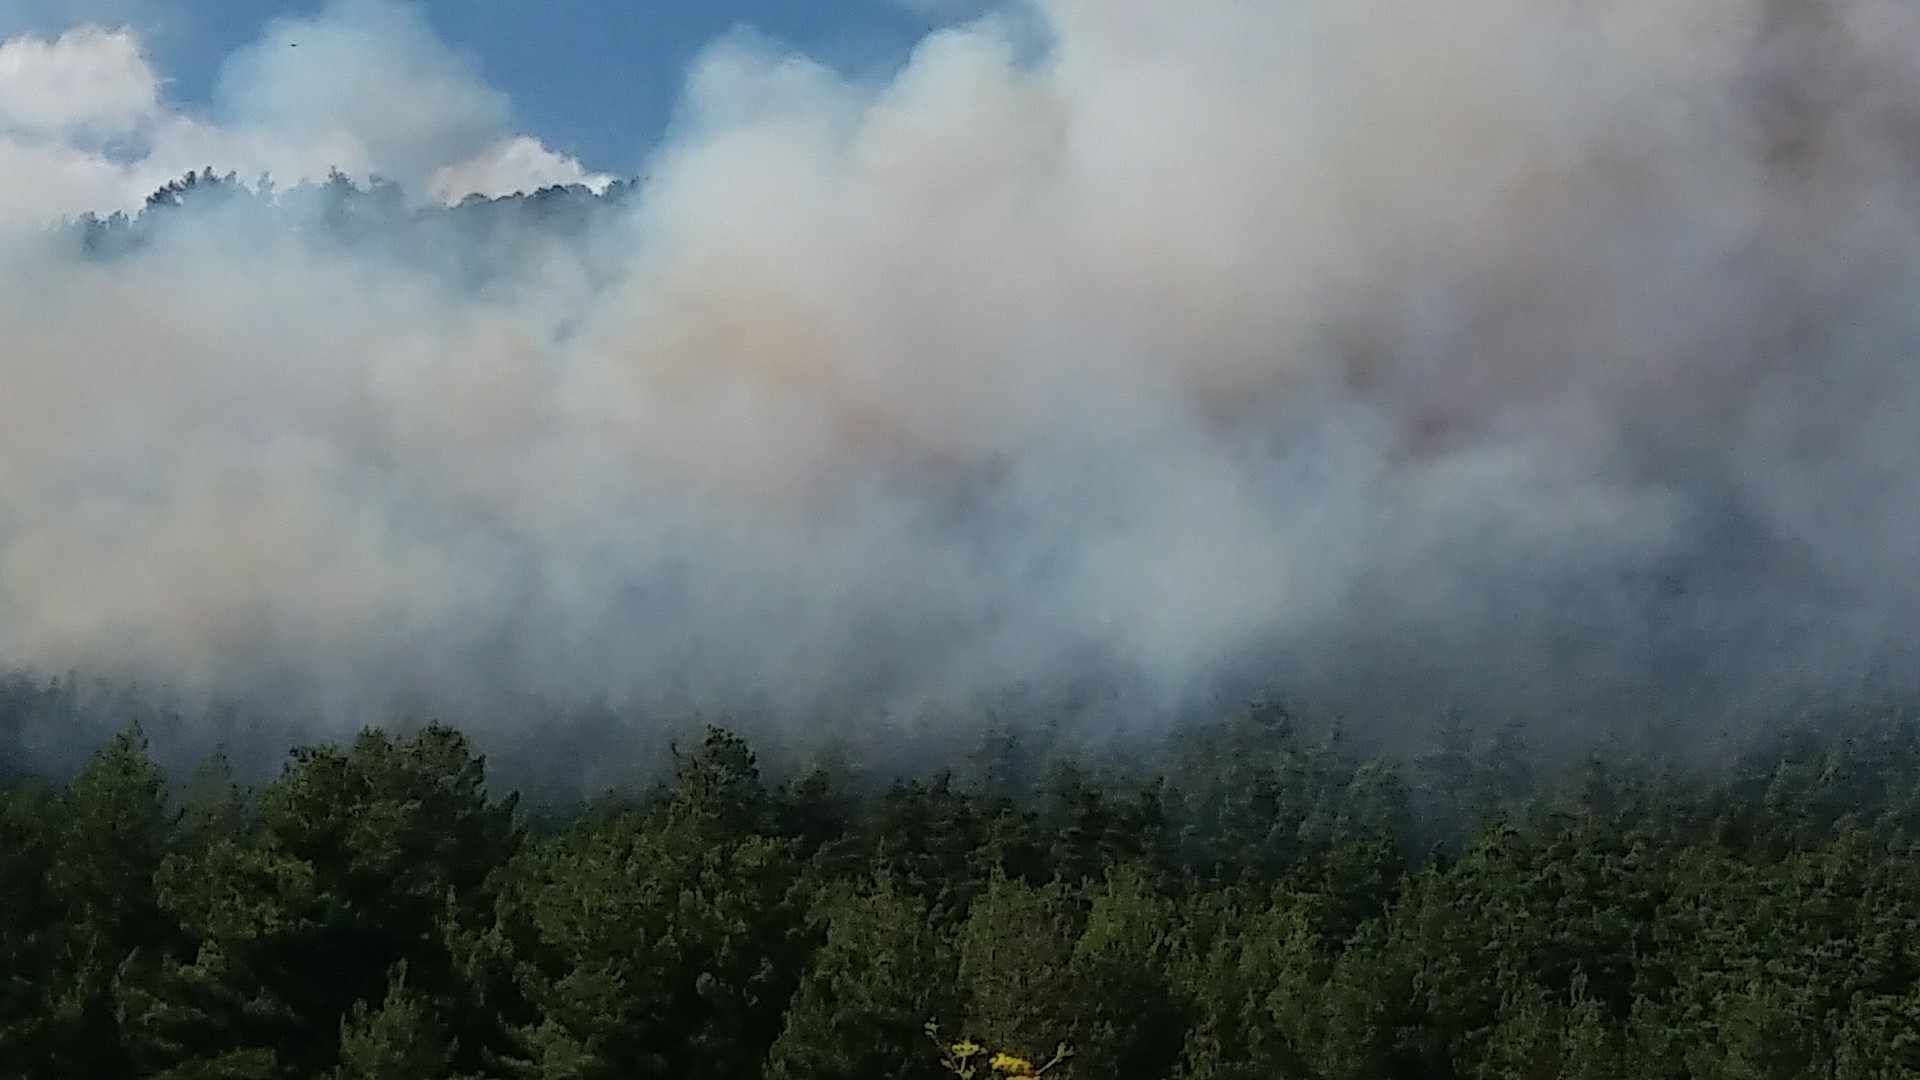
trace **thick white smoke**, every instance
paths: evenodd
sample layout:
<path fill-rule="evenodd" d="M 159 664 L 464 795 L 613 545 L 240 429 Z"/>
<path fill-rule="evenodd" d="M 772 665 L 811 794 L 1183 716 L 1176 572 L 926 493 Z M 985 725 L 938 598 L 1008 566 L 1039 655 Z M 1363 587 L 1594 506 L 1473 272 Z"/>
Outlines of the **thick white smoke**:
<path fill-rule="evenodd" d="M 1915 277 L 1920 201 L 1920 17 L 1897 0 L 1457 3 L 1048 0 L 934 35 L 884 84 L 861 83 L 746 36 L 717 44 L 691 75 L 680 115 L 626 214 L 586 242 L 521 244 L 508 286 L 472 287 L 388 246 L 324 244 L 281 218 L 194 209 L 137 254 L 87 261 L 59 236 L 9 240 L 0 273 L 0 658 L 45 669 L 110 667 L 207 687 L 290 686 L 349 713 L 409 693 L 468 709 L 508 691 L 867 718 L 1081 679 L 1126 689 L 1111 716 L 1144 716 L 1221 688 L 1268 680 L 1384 718 L 1464 700 L 1509 716 L 1579 720 L 1656 696 L 1708 712 L 1776 707 L 1790 691 L 1835 689 L 1904 654 L 1920 585 Z M 87 155 L 86 130 L 133 131 L 150 152 L 0 183 L 7 210 L 97 199 L 206 160 L 162 154 L 174 141 L 294 178 L 338 164 L 450 199 L 493 163 L 549 180 L 575 178 L 512 137 L 510 107 L 397 8 L 359 0 L 298 27 L 302 48 L 365 63 L 294 68 L 276 34 L 230 64 L 213 117 L 175 115 L 138 77 L 59 112 L 0 92 L 0 154 Z M 0 86 L 64 48 L 126 53 L 126 37 L 91 32 L 0 45 Z"/>

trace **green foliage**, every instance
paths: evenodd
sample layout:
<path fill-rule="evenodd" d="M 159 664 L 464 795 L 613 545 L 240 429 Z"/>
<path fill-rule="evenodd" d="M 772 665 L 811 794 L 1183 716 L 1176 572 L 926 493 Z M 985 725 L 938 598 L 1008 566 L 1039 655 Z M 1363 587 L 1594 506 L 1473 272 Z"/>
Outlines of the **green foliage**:
<path fill-rule="evenodd" d="M 768 1075 L 780 1080 L 927 1077 L 935 1074 L 921 1053 L 923 1018 L 957 1014 L 957 961 L 950 939 L 934 921 L 926 900 L 898 890 L 889 878 L 861 887 L 837 886 L 815 903 L 815 917 L 827 924 L 823 941 L 812 955 L 786 1011 L 782 1031 L 770 1050 Z"/>
<path fill-rule="evenodd" d="M 161 955 L 130 967 L 119 994 L 138 1056 L 151 1069 L 193 1070 L 237 1045 L 267 1051 L 303 1076 L 325 1072 L 337 1057 L 342 1017 L 360 1001 L 381 1000 L 393 965 L 408 962 L 411 989 L 444 1004 L 454 1031 L 476 1055 L 505 1038 L 498 1018 L 459 1007 L 477 995 L 455 964 L 453 933 L 493 915 L 491 879 L 520 846 L 510 802 L 492 803 L 484 790 L 484 765 L 458 733 L 432 726 L 405 740 L 366 731 L 348 749 L 322 747 L 298 750 L 283 776 L 259 794 L 257 816 L 243 831 L 197 828 L 152 873 L 160 904 L 195 949 Z"/>
<path fill-rule="evenodd" d="M 515 982 L 539 1020 L 517 1028 L 520 1073 L 544 1078 L 649 1075 L 736 1077 L 755 1070 L 781 1029 L 781 1014 L 801 972 L 803 913 L 797 889 L 801 867 L 792 839 L 769 834 L 774 810 L 751 753 L 737 737 L 715 730 L 698 751 L 681 760 L 670 795 L 651 811 L 623 813 L 536 844 L 510 867 L 499 915 L 506 934 L 521 945 Z"/>
<path fill-rule="evenodd" d="M 1333 958 L 1304 898 L 1282 891 L 1264 899 L 1259 893 L 1239 892 L 1201 898 L 1186 912 L 1184 939 L 1173 969 L 1180 1000 L 1188 1003 L 1190 1019 L 1181 1053 L 1179 1075 L 1186 1080 L 1235 1080 L 1258 1077 L 1314 1076 L 1309 1057 L 1324 1038 L 1326 994 Z"/>
<path fill-rule="evenodd" d="M 1075 1069 L 1092 1076 L 1164 1076 L 1169 1074 L 1182 1047 L 1183 1009 L 1175 994 L 1171 965 L 1178 947 L 1176 907 L 1141 865 L 1111 865 L 1102 886 L 1087 886 L 1088 902 L 1083 926 L 1069 959 L 1075 1019 L 1070 1031 L 1076 1048 Z"/>
<path fill-rule="evenodd" d="M 0 945 L 13 961 L 0 993 L 0 1048 L 18 1047 L 31 1075 L 112 1075 L 129 1066 L 115 1018 L 113 987 L 122 960 L 139 945 L 170 941 L 173 932 L 157 903 L 152 878 L 164 852 L 172 825 L 163 776 L 148 758 L 145 736 L 133 726 L 98 751 L 62 794 L 51 796 L 24 789 L 9 796 L 0 820 L 7 841 L 5 891 L 11 903 L 5 920 L 13 924 Z"/>
<path fill-rule="evenodd" d="M 54 1023 L 52 988 L 68 976 L 57 967 L 62 954 L 64 906 L 54 884 L 54 869 L 59 858 L 59 798 L 55 793 L 23 785 L 0 794 L 0 913 L 0 1021 L 0 1060 L 47 1064 L 30 1066 L 29 1076 L 52 1075 L 59 1039 Z"/>
<path fill-rule="evenodd" d="M 64 786 L 14 781 L 0 801 L 0 1072 L 24 1077 L 297 1078 L 928 1078 L 1038 1075 L 1223 1080 L 1887 1078 L 1920 1074 L 1920 742 L 1896 717 L 1816 738 L 1790 738 L 1711 782 L 1617 760 L 1580 762 L 1558 783 L 1532 787 L 1509 730 L 1488 741 L 1447 717 L 1431 752 L 1408 763 L 1360 759 L 1280 710 L 1260 706 L 1172 747 L 1160 776 L 1021 762 L 1010 735 L 990 742 L 973 784 L 945 774 L 874 789 L 837 763 L 770 786 L 746 741 L 718 729 L 681 755 L 662 789 L 525 832 L 515 802 L 488 793 L 484 760 L 445 726 L 299 750 L 274 782 L 244 791 L 217 757 L 172 791 L 135 727 L 112 739 Z"/>
<path fill-rule="evenodd" d="M 449 1050 L 433 1021 L 427 1002 L 407 984 L 407 964 L 403 960 L 394 966 L 385 997 L 378 1006 L 372 1007 L 362 1000 L 341 1020 L 339 1063 L 333 1074 L 334 1080 L 438 1080 L 448 1074 Z"/>
<path fill-rule="evenodd" d="M 1037 887 L 996 874 L 955 932 L 960 985 L 966 1001 L 968 1031 L 995 1046 L 1017 1048 L 1028 1056 L 1049 1043 L 1072 1022 L 1068 1010 L 1074 999 L 1072 956 L 1084 916 L 1078 895 L 1061 883 Z"/>

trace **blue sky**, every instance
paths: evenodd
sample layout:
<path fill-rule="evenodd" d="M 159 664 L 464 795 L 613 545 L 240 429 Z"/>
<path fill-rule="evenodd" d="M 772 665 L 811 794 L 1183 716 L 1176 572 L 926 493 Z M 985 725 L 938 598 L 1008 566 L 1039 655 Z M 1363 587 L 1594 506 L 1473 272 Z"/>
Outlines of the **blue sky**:
<path fill-rule="evenodd" d="M 556 150 L 581 158 L 590 167 L 618 174 L 635 173 L 666 125 L 689 64 L 702 48 L 735 29 L 747 27 L 780 40 L 825 63 L 854 73 L 893 68 L 928 31 L 979 8 L 965 2 L 913 3 L 908 0 L 520 0 L 417 0 L 436 35 L 477 62 L 487 82 L 511 97 L 519 125 Z M 225 56 L 257 39 L 276 16 L 313 16 L 323 3 L 241 0 L 25 0 L 27 12 L 12 19 L 42 33 L 55 33 L 79 21 L 124 22 L 139 30 L 168 82 L 169 97 L 189 108 L 208 102 Z"/>

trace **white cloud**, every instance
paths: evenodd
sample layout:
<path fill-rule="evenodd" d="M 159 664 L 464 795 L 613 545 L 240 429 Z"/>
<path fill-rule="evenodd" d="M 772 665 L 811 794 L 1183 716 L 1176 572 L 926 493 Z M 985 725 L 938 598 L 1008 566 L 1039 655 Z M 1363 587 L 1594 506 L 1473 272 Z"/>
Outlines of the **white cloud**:
<path fill-rule="evenodd" d="M 130 190 L 127 170 L 97 155 L 63 145 L 30 143 L 0 137 L 0 226 L 56 221 L 75 212 L 75 207 L 114 207 L 126 204 Z"/>
<path fill-rule="evenodd" d="M 0 43 L 0 131 L 66 134 L 78 130 L 114 134 L 129 132 L 152 117 L 159 107 L 159 79 L 142 53 L 138 39 L 129 31 L 84 26 L 51 39 L 26 34 Z"/>
<path fill-rule="evenodd" d="M 340 0 L 313 17 L 279 20 L 223 65 L 212 110 L 202 116 L 165 100 L 163 78 L 145 53 L 138 30 L 90 25 L 70 27 L 54 36 L 21 32 L 0 43 L 0 189 L 0 225 L 37 224 L 80 213 L 135 209 L 160 183 L 207 166 L 249 178 L 268 173 L 284 185 L 324 176 L 330 169 L 397 180 L 415 195 L 456 201 L 467 193 L 501 194 L 559 183 L 605 183 L 575 159 L 553 152 L 532 136 L 514 132 L 511 102 L 485 81 L 474 65 L 438 40 L 417 10 L 389 0 Z"/>
<path fill-rule="evenodd" d="M 476 68 L 436 38 L 418 10 L 384 0 L 341 0 L 313 18 L 276 20 L 255 43 L 233 55 L 223 67 L 216 96 L 216 115 L 224 127 L 269 132 L 287 140 L 350 138 L 364 148 L 364 157 L 389 177 L 415 186 L 441 167 L 473 157 L 511 129 L 511 106 L 505 95 L 485 84 Z"/>
<path fill-rule="evenodd" d="M 147 162 L 115 160 L 103 149 L 111 140 L 145 136 L 153 126 L 168 124 L 160 103 L 159 80 L 132 33 L 89 27 L 71 30 L 55 38 L 21 35 L 0 43 L 0 225 L 38 224 L 87 210 L 111 210 L 135 206 L 156 180 Z"/>
<path fill-rule="evenodd" d="M 529 192 L 552 186 L 583 184 L 597 191 L 603 190 L 612 178 L 604 174 L 592 174 L 575 158 L 554 152 L 532 137 L 514 136 L 497 142 L 471 159 L 439 169 L 428 182 L 427 190 L 434 198 L 451 203 L 473 193 L 495 196 Z"/>

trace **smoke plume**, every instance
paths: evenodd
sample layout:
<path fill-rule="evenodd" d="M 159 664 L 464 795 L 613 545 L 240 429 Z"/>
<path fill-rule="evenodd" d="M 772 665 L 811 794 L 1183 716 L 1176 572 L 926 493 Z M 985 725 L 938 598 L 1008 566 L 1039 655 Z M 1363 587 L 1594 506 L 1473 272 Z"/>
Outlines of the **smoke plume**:
<path fill-rule="evenodd" d="M 62 231 L 16 228 L 0 259 L 0 659 L 39 670 L 104 670 L 205 691 L 274 694 L 323 716 L 363 719 L 408 700 L 461 716 L 528 699 L 645 702 L 718 714 L 750 709 L 836 730 L 939 713 L 950 724 L 1012 687 L 1073 697 L 1103 735 L 1268 684 L 1386 729 L 1451 704 L 1593 738 L 1631 724 L 1726 723 L 1901 669 L 1920 621 L 1920 306 L 1920 14 L 1898 0 L 1311 2 L 1041 0 L 934 33 L 886 80 L 853 79 L 745 33 L 714 44 L 688 78 L 676 122 L 635 188 L 581 232 L 439 230 L 331 241 L 300 206 L 190 201 L 135 251 L 98 259 Z M 402 7 L 350 0 L 231 59 L 210 113 L 172 108 L 126 30 L 15 37 L 0 52 L 0 204 L 19 220 L 122 205 L 202 163 L 279 180 L 380 173 L 421 200 L 593 179 L 515 128 L 511 105 Z M 61 93 L 85 62 L 132 75 Z"/>

